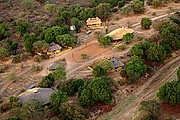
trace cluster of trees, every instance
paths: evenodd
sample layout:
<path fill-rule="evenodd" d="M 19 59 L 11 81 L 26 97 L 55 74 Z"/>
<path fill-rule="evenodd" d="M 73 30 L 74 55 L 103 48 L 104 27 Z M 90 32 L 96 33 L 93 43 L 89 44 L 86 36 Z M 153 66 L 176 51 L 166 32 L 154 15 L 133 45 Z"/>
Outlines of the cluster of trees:
<path fill-rule="evenodd" d="M 106 104 L 110 104 L 112 101 L 112 93 L 109 85 L 106 79 L 107 78 L 101 77 L 98 77 L 94 78 L 94 79 L 90 81 L 86 81 L 83 86 L 79 88 L 78 93 L 78 99 L 80 103 L 81 106 L 86 107 L 92 105 L 93 105 L 98 102 L 101 102 Z"/>
<path fill-rule="evenodd" d="M 133 0 L 132 4 L 128 4 L 126 5 L 121 8 L 122 10 L 122 14 L 126 15 L 126 16 L 130 14 L 136 13 L 140 14 L 138 13 L 143 13 L 145 9 L 144 6 L 144 1 L 142 0 Z"/>
<path fill-rule="evenodd" d="M 150 43 L 146 41 L 144 42 L 143 42 L 139 44 L 134 45 L 130 50 L 131 55 L 134 56 L 134 55 L 139 56 L 139 57 L 150 61 L 163 62 L 165 60 L 166 56 L 166 52 L 163 46 L 160 45 L 160 46 Z"/>
<path fill-rule="evenodd" d="M 137 56 L 133 56 L 130 61 L 126 64 L 125 68 L 122 72 L 124 76 L 126 76 L 129 82 L 131 83 L 135 82 L 147 71 L 147 67 L 143 62 L 141 58 Z"/>
<path fill-rule="evenodd" d="M 170 2 L 180 2 L 177 0 L 148 0 L 147 3 L 149 5 L 151 5 L 155 8 L 166 5 L 167 4 Z"/>

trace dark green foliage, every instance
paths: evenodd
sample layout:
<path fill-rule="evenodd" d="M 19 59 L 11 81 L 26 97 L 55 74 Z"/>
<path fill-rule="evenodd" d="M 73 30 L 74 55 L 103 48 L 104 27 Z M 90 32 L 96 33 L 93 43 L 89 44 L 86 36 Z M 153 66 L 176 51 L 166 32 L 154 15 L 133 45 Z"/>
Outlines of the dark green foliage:
<path fill-rule="evenodd" d="M 59 45 L 64 46 L 69 46 L 73 47 L 77 42 L 77 39 L 72 36 L 69 34 L 65 34 L 63 35 L 59 35 L 56 37 L 56 41 Z"/>
<path fill-rule="evenodd" d="M 151 45 L 151 46 L 147 51 L 147 58 L 148 60 L 160 62 L 164 62 L 164 61 L 166 57 L 166 53 L 165 49 L 161 46 L 155 45 Z"/>
<path fill-rule="evenodd" d="M 56 93 L 51 94 L 50 98 L 50 102 L 53 107 L 53 111 L 57 113 L 61 112 L 60 111 L 60 107 L 61 103 L 66 101 L 68 97 L 67 97 L 66 93 L 65 93 L 60 90 Z"/>
<path fill-rule="evenodd" d="M 169 45 L 171 49 L 176 50 L 180 49 L 180 28 L 178 27 L 170 26 L 162 30 L 161 35 L 162 39 L 160 43 L 161 44 L 163 45 L 161 46 L 165 46 Z"/>
<path fill-rule="evenodd" d="M 132 4 L 133 11 L 136 13 L 143 13 L 145 9 L 144 7 L 144 3 L 142 1 L 138 0 L 134 0 Z"/>
<path fill-rule="evenodd" d="M 18 49 L 18 43 L 16 42 L 11 41 L 13 40 L 7 39 L 6 40 L 7 45 L 8 43 L 8 48 L 9 54 L 16 54 L 16 50 Z"/>
<path fill-rule="evenodd" d="M 66 78 L 66 72 L 64 70 L 62 65 L 58 66 L 52 73 L 52 77 L 55 79 L 53 80 L 60 81 L 67 79 Z"/>
<path fill-rule="evenodd" d="M 35 35 L 34 34 L 30 34 L 26 33 L 23 37 L 23 39 L 22 37 L 25 48 L 27 52 L 31 52 L 34 51 L 33 47 L 33 43 L 37 40 Z"/>
<path fill-rule="evenodd" d="M 69 31 L 69 27 L 67 26 L 61 27 L 55 26 L 50 28 L 49 28 L 44 31 L 43 31 L 42 35 L 42 39 L 46 41 L 47 43 L 56 42 L 56 38 L 58 35 L 62 35 L 68 33 Z"/>
<path fill-rule="evenodd" d="M 22 105 L 22 107 L 17 107 L 12 110 L 15 116 L 20 119 L 25 120 L 35 120 L 44 119 L 46 115 L 45 113 L 44 115 L 44 109 L 40 102 L 33 100 L 31 100 L 27 102 Z"/>
<path fill-rule="evenodd" d="M 112 61 L 108 60 L 103 60 L 99 62 L 98 65 L 99 66 L 106 72 L 109 72 L 114 69 L 114 65 L 113 65 Z"/>
<path fill-rule="evenodd" d="M 142 59 L 137 56 L 133 56 L 130 61 L 126 64 L 125 69 L 125 73 L 129 82 L 136 82 L 143 74 L 144 76 L 145 71 L 146 73 L 147 67 L 143 62 Z"/>
<path fill-rule="evenodd" d="M 126 44 L 129 44 L 132 39 L 134 38 L 134 35 L 131 33 L 125 33 L 127 34 L 123 35 L 122 40 L 126 42 Z"/>
<path fill-rule="evenodd" d="M 72 104 L 68 102 L 65 102 L 61 104 L 61 111 L 60 109 L 63 119 L 64 120 L 85 120 L 85 114 L 84 109 L 80 106 L 79 106 L 76 104 Z"/>
<path fill-rule="evenodd" d="M 8 120 L 19 120 L 16 118 L 7 118 L 9 119 L 5 119 Z"/>
<path fill-rule="evenodd" d="M 96 77 L 98 78 L 94 78 L 92 81 L 88 81 L 84 83 L 84 86 L 79 88 L 78 99 L 80 103 L 80 105 L 86 107 L 92 105 L 93 105 L 98 102 L 101 102 L 106 104 L 110 104 L 112 101 L 112 93 L 106 80 L 107 79 L 105 79 L 101 77 Z"/>
<path fill-rule="evenodd" d="M 174 80 L 170 82 L 166 82 L 163 86 L 159 88 L 159 90 L 157 94 L 157 97 L 161 100 L 165 100 L 167 102 L 172 103 L 170 104 L 175 105 L 180 104 L 180 80 Z"/>
<path fill-rule="evenodd" d="M 80 28 L 82 27 L 83 23 L 77 18 L 73 17 L 71 20 L 71 22 L 74 26 L 75 24 L 75 27 L 76 33 L 80 32 Z"/>
<path fill-rule="evenodd" d="M 21 36 L 23 36 L 28 30 L 32 25 L 31 23 L 27 22 L 16 22 L 16 27 L 15 28 L 17 33 Z"/>
<path fill-rule="evenodd" d="M 83 8 L 85 9 L 81 11 L 79 15 L 81 15 L 79 17 L 81 18 L 78 18 L 86 21 L 88 18 L 91 18 L 95 16 L 95 13 L 93 8 Z"/>
<path fill-rule="evenodd" d="M 156 120 L 161 114 L 161 108 L 160 103 L 156 100 L 149 100 L 147 101 L 143 101 L 139 104 L 141 105 L 140 110 L 142 110 L 146 112 L 147 114 L 148 119 L 146 120 Z"/>
<path fill-rule="evenodd" d="M 8 49 L 1 47 L 0 48 L 0 58 L 4 58 L 4 57 L 8 56 Z"/>
<path fill-rule="evenodd" d="M 35 0 L 41 3 L 45 3 L 47 1 L 45 0 Z"/>
<path fill-rule="evenodd" d="M 104 38 L 103 36 L 99 38 L 98 41 L 100 44 L 100 45 L 105 46 L 112 44 L 110 43 L 113 42 L 113 38 L 109 36 L 105 36 Z"/>
<path fill-rule="evenodd" d="M 53 24 L 54 25 L 61 26 L 65 25 L 65 19 L 62 17 L 56 17 L 55 19 L 54 17 Z"/>
<path fill-rule="evenodd" d="M 93 6 L 97 6 L 99 4 L 103 2 L 103 0 L 90 0 L 90 2 Z"/>
<path fill-rule="evenodd" d="M 121 11 L 123 15 L 129 16 L 127 15 L 133 14 L 133 10 L 132 6 L 128 5 L 126 5 L 122 7 L 121 10 L 123 11 Z"/>
<path fill-rule="evenodd" d="M 119 10 L 116 8 L 114 8 L 110 11 L 113 12 L 117 12 Z M 107 34 L 107 33 L 106 32 L 106 34 Z"/>
<path fill-rule="evenodd" d="M 109 17 L 110 17 L 110 13 L 111 7 L 110 9 L 110 4 L 106 3 L 103 3 L 99 4 L 99 5 L 95 7 L 95 12 L 96 16 L 97 16 L 102 19 L 105 20 Z"/>
<path fill-rule="evenodd" d="M 60 88 L 61 91 L 67 93 L 68 96 L 72 96 L 73 95 L 77 92 L 78 92 L 79 87 L 83 86 L 84 84 L 84 80 L 80 79 L 76 79 L 72 80 L 69 84 L 65 85 L 62 85 Z"/>
<path fill-rule="evenodd" d="M 54 79 L 51 72 L 50 74 L 42 78 L 42 79 L 38 86 L 44 88 L 48 88 L 52 87 L 54 82 Z"/>
<path fill-rule="evenodd" d="M 175 23 L 180 26 L 180 18 L 177 18 L 173 16 L 168 17 L 171 19 L 169 20 L 171 20 Z"/>
<path fill-rule="evenodd" d="M 142 18 L 141 21 L 141 26 L 146 29 L 149 29 L 152 24 L 152 20 L 149 18 Z"/>
<path fill-rule="evenodd" d="M 16 96 L 13 96 L 9 97 L 9 100 L 11 108 L 19 107 L 20 106 L 20 102 L 19 98 L 15 97 Z"/>
<path fill-rule="evenodd" d="M 103 76 L 107 74 L 107 71 L 106 71 L 98 65 L 93 68 L 93 72 L 92 72 L 94 77 L 99 77 Z"/>
<path fill-rule="evenodd" d="M 135 55 L 142 58 L 147 58 L 147 51 L 150 47 L 152 45 L 148 42 L 147 41 L 143 42 L 139 44 L 134 45 L 130 50 L 131 56 L 134 56 Z"/>
<path fill-rule="evenodd" d="M 43 40 L 37 40 L 39 41 L 35 41 L 33 44 L 34 49 L 37 53 L 41 53 L 42 54 L 47 52 L 49 47 L 47 43 Z"/>
<path fill-rule="evenodd" d="M 108 0 L 108 2 L 112 7 L 117 6 L 118 0 Z"/>
<path fill-rule="evenodd" d="M 179 66 L 177 73 L 177 78 L 180 82 L 180 68 Z"/>
<path fill-rule="evenodd" d="M 125 0 L 120 0 L 122 1 L 118 1 L 118 7 L 120 8 L 124 6 L 125 4 Z"/>
<path fill-rule="evenodd" d="M 10 34 L 10 30 L 8 26 L 9 25 L 4 24 L 0 24 L 0 40 L 4 38 L 9 36 Z"/>

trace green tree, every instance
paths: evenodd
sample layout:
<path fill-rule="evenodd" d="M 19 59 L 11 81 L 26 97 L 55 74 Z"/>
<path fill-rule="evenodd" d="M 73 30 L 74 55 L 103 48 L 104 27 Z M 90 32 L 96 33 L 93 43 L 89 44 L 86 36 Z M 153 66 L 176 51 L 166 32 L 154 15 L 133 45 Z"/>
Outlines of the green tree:
<path fill-rule="evenodd" d="M 15 28 L 17 33 L 21 36 L 23 36 L 32 25 L 31 23 L 27 22 L 17 22 L 16 24 L 16 28 Z"/>
<path fill-rule="evenodd" d="M 99 4 L 99 5 L 95 7 L 95 15 L 104 20 L 105 20 L 110 17 L 110 13 L 111 7 L 110 9 L 110 4 L 106 3 L 103 3 Z"/>
<path fill-rule="evenodd" d="M 145 9 L 144 7 L 144 3 L 142 1 L 138 0 L 134 0 L 132 4 L 133 11 L 136 13 L 143 13 Z"/>
<path fill-rule="evenodd" d="M 50 102 L 53 107 L 53 111 L 57 113 L 59 113 L 61 109 L 60 107 L 61 103 L 67 101 L 67 97 L 68 98 L 66 94 L 60 90 L 56 93 L 54 93 L 50 95 Z"/>
<path fill-rule="evenodd" d="M 180 79 L 180 67 L 179 67 L 177 73 L 177 77 L 179 81 Z"/>
<path fill-rule="evenodd" d="M 161 100 L 163 100 L 170 103 L 170 104 L 175 105 L 180 104 L 180 80 L 174 80 L 170 82 L 166 82 L 163 86 L 159 88 L 159 90 L 157 94 L 157 97 Z"/>
<path fill-rule="evenodd" d="M 112 101 L 112 93 L 108 84 L 106 80 L 107 79 L 105 79 L 101 77 L 96 77 L 98 78 L 94 78 L 92 81 L 86 82 L 85 82 L 84 86 L 79 88 L 78 99 L 80 103 L 80 105 L 85 107 L 88 106 L 95 104 L 97 102 L 102 102 L 106 104 L 110 104 Z"/>
<path fill-rule="evenodd" d="M 11 41 L 13 40 L 7 39 L 6 38 L 6 42 L 8 45 L 8 50 L 10 54 L 16 54 L 16 50 L 18 49 L 18 43 L 16 42 Z"/>
<path fill-rule="evenodd" d="M 107 71 L 106 71 L 98 65 L 93 68 L 93 72 L 92 72 L 94 77 L 99 77 L 103 76 L 107 74 Z"/>
<path fill-rule="evenodd" d="M 48 44 L 43 40 L 38 40 L 40 41 L 35 41 L 33 44 L 34 50 L 39 53 L 43 53 L 42 54 L 47 52 L 48 48 Z"/>
<path fill-rule="evenodd" d="M 41 82 L 37 85 L 40 87 L 45 88 L 51 88 L 52 87 L 54 82 L 54 79 L 51 72 L 50 74 L 42 78 Z"/>
<path fill-rule="evenodd" d="M 161 114 L 161 108 L 160 103 L 156 100 L 150 100 L 146 101 L 143 101 L 139 104 L 141 105 L 140 110 L 147 112 L 148 116 L 147 116 L 149 120 L 156 120 Z"/>
<path fill-rule="evenodd" d="M 10 30 L 8 26 L 9 25 L 4 24 L 0 24 L 0 40 L 4 38 L 9 36 L 10 34 Z"/>
<path fill-rule="evenodd" d="M 59 35 L 56 37 L 56 41 L 59 45 L 64 46 L 69 46 L 73 47 L 77 42 L 77 39 L 72 36 L 69 34 L 65 34 L 63 35 Z"/>
<path fill-rule="evenodd" d="M 85 120 L 85 113 L 83 108 L 82 107 L 75 104 L 72 104 L 68 102 L 63 102 L 65 103 L 61 103 L 61 109 L 60 109 L 62 116 L 64 120 Z"/>
<path fill-rule="evenodd" d="M 103 2 L 102 0 L 90 0 L 90 2 L 93 6 L 97 6 L 99 4 Z"/>
<path fill-rule="evenodd" d="M 25 0 L 21 2 L 21 5 L 23 9 L 27 9 L 27 10 L 32 8 L 33 4 L 33 1 L 31 0 Z"/>
<path fill-rule="evenodd" d="M 123 11 L 121 11 L 123 15 L 129 16 L 127 15 L 133 14 L 133 9 L 130 5 L 126 5 L 122 7 L 121 10 Z"/>
<path fill-rule="evenodd" d="M 126 44 L 129 44 L 132 39 L 134 38 L 134 35 L 131 33 L 125 33 L 127 34 L 123 35 L 122 40 L 126 42 Z"/>
<path fill-rule="evenodd" d="M 163 62 L 164 62 L 164 61 L 166 57 L 166 52 L 164 48 L 162 46 L 152 45 L 147 51 L 147 59 L 152 61 Z"/>
<path fill-rule="evenodd" d="M 137 56 L 133 56 L 130 61 L 126 64 L 125 69 L 125 73 L 129 82 L 136 82 L 143 74 L 144 76 L 144 74 L 147 70 L 147 66 L 143 63 L 142 59 Z"/>
<path fill-rule="evenodd" d="M 19 98 L 18 98 L 14 96 L 10 96 L 9 99 L 10 104 L 11 108 L 19 107 L 20 106 L 20 102 Z"/>
<path fill-rule="evenodd" d="M 125 4 L 125 0 L 120 0 L 122 1 L 118 1 L 118 7 L 120 8 L 124 6 Z"/>
<path fill-rule="evenodd" d="M 23 120 L 35 120 L 44 119 L 46 115 L 45 113 L 44 115 L 44 109 L 40 102 L 33 100 L 31 100 L 27 102 L 22 105 L 22 107 L 17 107 L 13 109 L 13 112 L 16 117 Z"/>
<path fill-rule="evenodd" d="M 75 27 L 76 33 L 80 32 L 80 28 L 81 28 L 83 23 L 77 18 L 73 17 L 71 20 L 71 22 L 74 26 L 75 24 Z"/>
<path fill-rule="evenodd" d="M 109 36 L 105 36 L 104 38 L 103 36 L 99 38 L 98 41 L 100 44 L 100 45 L 105 46 L 112 44 L 110 43 L 113 42 L 113 38 Z"/>
<path fill-rule="evenodd" d="M 117 6 L 118 0 L 108 0 L 108 2 L 112 7 Z"/>
<path fill-rule="evenodd" d="M 49 28 L 44 31 L 43 31 L 42 35 L 42 39 L 46 41 L 47 43 L 56 42 L 56 37 L 59 35 L 67 34 L 69 31 L 70 30 L 68 26 L 61 27 L 55 26 L 50 28 Z"/>
<path fill-rule="evenodd" d="M 8 54 L 8 50 L 6 48 L 0 47 L 0 58 L 3 58 L 7 56 Z"/>
<path fill-rule="evenodd" d="M 22 37 L 25 48 L 27 52 L 31 52 L 34 51 L 33 46 L 34 42 L 37 40 L 35 35 L 34 34 L 30 34 L 26 33 L 23 37 L 23 39 Z"/>
<path fill-rule="evenodd" d="M 63 68 L 62 65 L 58 66 L 52 73 L 52 75 L 55 81 L 60 82 L 61 82 L 61 81 L 66 79 L 66 73 Z"/>
<path fill-rule="evenodd" d="M 103 60 L 99 62 L 98 65 L 99 66 L 100 66 L 104 71 L 109 72 L 114 69 L 114 67 L 113 63 L 109 60 Z"/>
<path fill-rule="evenodd" d="M 44 9 L 50 13 L 53 14 L 56 12 L 56 5 L 55 4 L 51 4 L 47 3 L 49 4 L 45 4 Z"/>
<path fill-rule="evenodd" d="M 85 9 L 81 11 L 79 15 L 81 16 L 79 16 L 80 18 L 81 19 L 86 21 L 89 17 L 90 18 L 94 17 L 95 12 L 94 14 L 94 9 L 92 8 L 83 8 Z"/>
<path fill-rule="evenodd" d="M 152 24 L 152 20 L 149 18 L 142 18 L 141 21 L 141 26 L 146 29 L 149 29 Z"/>

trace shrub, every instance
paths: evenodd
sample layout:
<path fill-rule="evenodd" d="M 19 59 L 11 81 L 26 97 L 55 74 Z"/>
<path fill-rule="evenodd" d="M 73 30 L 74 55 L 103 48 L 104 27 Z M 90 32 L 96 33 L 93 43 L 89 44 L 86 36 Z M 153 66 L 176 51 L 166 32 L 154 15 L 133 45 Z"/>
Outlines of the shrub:
<path fill-rule="evenodd" d="M 81 58 L 83 59 L 87 59 L 88 57 L 88 55 L 86 54 L 81 54 Z"/>
<path fill-rule="evenodd" d="M 175 105 L 180 104 L 180 95 L 179 97 L 180 93 L 180 81 L 178 80 L 174 80 L 170 82 L 166 82 L 163 86 L 159 88 L 159 90 L 157 94 L 157 97 L 161 100 L 165 100 L 167 102 L 172 103 L 170 104 Z"/>
<path fill-rule="evenodd" d="M 31 0 L 25 0 L 21 2 L 21 6 L 25 9 L 31 9 L 33 5 L 33 1 Z"/>
<path fill-rule="evenodd" d="M 109 36 L 104 36 L 106 37 L 101 37 L 98 39 L 98 43 L 99 41 L 100 45 L 105 46 L 112 44 L 110 43 L 113 42 L 113 38 Z"/>
<path fill-rule="evenodd" d="M 117 12 L 119 10 L 116 8 L 114 8 L 110 11 L 113 12 Z"/>
<path fill-rule="evenodd" d="M 113 63 L 109 60 L 103 60 L 99 62 L 98 65 L 99 66 L 105 71 L 108 72 L 112 71 L 114 68 L 114 67 Z"/>
<path fill-rule="evenodd" d="M 121 8 L 122 12 L 122 14 L 127 16 L 131 14 L 133 14 L 133 8 L 129 5 L 125 5 L 127 6 L 124 6 Z"/>
<path fill-rule="evenodd" d="M 144 3 L 142 1 L 138 0 L 134 0 L 132 4 L 133 11 L 136 13 L 143 13 L 145 9 L 144 7 Z"/>
<path fill-rule="evenodd" d="M 50 74 L 42 78 L 41 82 L 37 85 L 40 87 L 45 88 L 51 88 L 53 86 L 54 80 L 54 79 L 51 73 Z"/>
<path fill-rule="evenodd" d="M 37 41 L 36 40 L 33 44 L 34 50 L 38 53 L 42 53 L 40 54 L 46 53 L 47 52 L 49 47 L 47 43 L 45 41 L 41 40 Z M 44 54 L 44 55 L 45 55 L 46 54 Z"/>
<path fill-rule="evenodd" d="M 125 50 L 127 46 L 125 45 L 127 44 L 122 44 L 120 45 L 119 45 L 116 47 L 120 50 Z"/>
<path fill-rule="evenodd" d="M 120 8 L 124 6 L 125 4 L 125 0 L 120 0 L 122 1 L 118 1 L 118 7 Z"/>
<path fill-rule="evenodd" d="M 11 109 L 11 106 L 9 102 L 7 101 L 6 101 L 1 104 L 0 105 L 0 112 L 2 113 L 7 111 Z"/>
<path fill-rule="evenodd" d="M 104 69 L 97 65 L 97 67 L 96 65 L 93 69 L 93 73 L 92 71 L 94 77 L 99 77 L 103 76 L 107 74 L 107 70 L 106 72 Z"/>
<path fill-rule="evenodd" d="M 34 65 L 33 64 L 31 69 L 35 72 L 40 71 L 44 68 L 42 66 Z"/>
<path fill-rule="evenodd" d="M 10 30 L 8 26 L 9 25 L 4 24 L 0 24 L 0 39 L 2 39 L 9 36 L 10 34 Z"/>
<path fill-rule="evenodd" d="M 6 48 L 0 47 L 0 58 L 3 58 L 7 56 L 8 54 L 8 50 Z"/>
<path fill-rule="evenodd" d="M 95 31 L 94 34 L 98 39 L 102 36 L 102 32 L 100 31 Z"/>
<path fill-rule="evenodd" d="M 126 44 L 129 44 L 132 39 L 134 38 L 134 35 L 131 33 L 125 33 L 127 34 L 123 35 L 122 40 L 126 42 Z"/>
<path fill-rule="evenodd" d="M 11 108 L 19 107 L 21 103 L 20 102 L 19 98 L 18 98 L 14 96 L 10 96 L 9 99 L 10 104 Z"/>
<path fill-rule="evenodd" d="M 39 55 L 35 55 L 33 59 L 34 62 L 41 62 L 41 57 Z"/>
<path fill-rule="evenodd" d="M 147 67 L 143 62 L 142 59 L 136 56 L 133 56 L 130 61 L 126 64 L 125 69 L 125 73 L 127 77 L 129 82 L 136 82 L 143 74 L 144 76 L 145 71 L 146 73 Z"/>
<path fill-rule="evenodd" d="M 153 0 L 152 3 L 153 7 L 156 8 L 162 6 L 162 1 L 158 0 Z"/>
<path fill-rule="evenodd" d="M 27 52 L 30 52 L 34 51 L 34 47 L 35 49 L 37 48 L 33 46 L 34 42 L 37 40 L 35 35 L 34 34 L 30 34 L 26 33 L 23 37 L 23 39 L 22 37 L 25 48 Z M 42 48 L 41 47 L 41 49 L 42 49 Z"/>
<path fill-rule="evenodd" d="M 22 58 L 20 54 L 18 55 L 16 55 L 12 56 L 12 63 L 17 63 L 21 62 Z"/>
<path fill-rule="evenodd" d="M 17 33 L 21 34 L 19 35 L 22 36 L 23 36 L 32 25 L 31 23 L 27 22 L 17 22 L 16 24 L 16 28 L 15 28 Z"/>
<path fill-rule="evenodd" d="M 64 120 L 85 120 L 85 113 L 83 108 L 82 107 L 75 104 L 72 104 L 68 102 L 63 102 L 65 103 L 61 103 L 61 109 L 60 109 L 62 116 Z"/>
<path fill-rule="evenodd" d="M 146 29 L 149 29 L 152 24 L 152 20 L 149 18 L 142 18 L 141 21 L 141 26 Z"/>

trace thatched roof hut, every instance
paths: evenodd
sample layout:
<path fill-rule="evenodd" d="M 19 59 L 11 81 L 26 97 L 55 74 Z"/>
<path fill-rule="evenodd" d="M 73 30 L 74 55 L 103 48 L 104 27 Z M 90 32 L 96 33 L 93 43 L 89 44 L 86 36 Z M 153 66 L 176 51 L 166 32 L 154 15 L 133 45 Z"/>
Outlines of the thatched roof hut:
<path fill-rule="evenodd" d="M 55 92 L 53 89 L 49 88 L 32 88 L 34 89 L 30 89 L 22 93 L 18 96 L 19 99 L 22 104 L 29 101 L 30 100 L 36 100 L 40 102 L 44 105 L 49 103 L 50 101 L 50 96 L 52 93 L 56 93 Z"/>
<path fill-rule="evenodd" d="M 109 36 L 113 38 L 115 40 L 121 40 L 124 34 L 125 35 L 127 33 L 134 33 L 134 30 L 130 28 L 119 28 L 111 32 L 104 36 Z"/>

